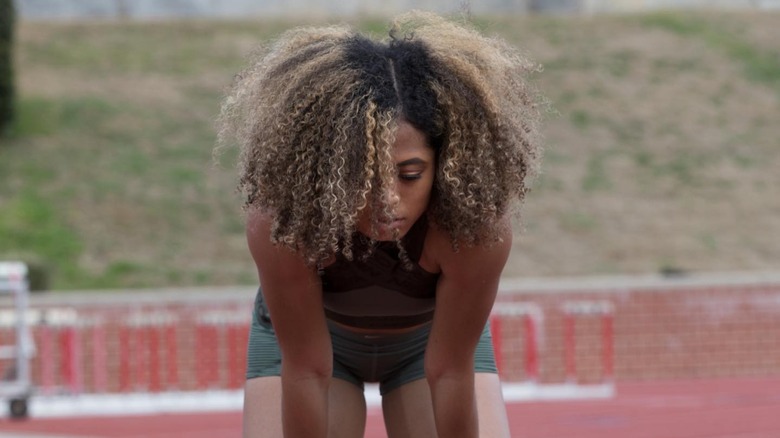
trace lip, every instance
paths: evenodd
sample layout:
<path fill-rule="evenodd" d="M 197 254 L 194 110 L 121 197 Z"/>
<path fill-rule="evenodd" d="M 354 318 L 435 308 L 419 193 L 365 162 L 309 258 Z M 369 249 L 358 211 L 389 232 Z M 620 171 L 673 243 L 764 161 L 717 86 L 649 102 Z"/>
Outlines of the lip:
<path fill-rule="evenodd" d="M 396 229 L 401 227 L 404 222 L 404 218 L 394 218 L 390 220 L 381 220 L 379 223 L 380 226 L 387 229 Z"/>

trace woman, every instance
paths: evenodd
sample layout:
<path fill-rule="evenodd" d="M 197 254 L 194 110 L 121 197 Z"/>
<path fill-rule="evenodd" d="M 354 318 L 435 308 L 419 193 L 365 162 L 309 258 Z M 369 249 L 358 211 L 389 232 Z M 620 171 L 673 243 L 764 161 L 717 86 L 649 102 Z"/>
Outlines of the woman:
<path fill-rule="evenodd" d="M 221 139 L 235 138 L 241 147 L 240 186 L 246 195 L 247 239 L 263 287 L 257 296 L 249 346 L 243 434 L 247 437 L 361 437 L 365 427 L 364 382 L 379 382 L 386 428 L 390 437 L 507 437 L 509 431 L 487 323 L 512 240 L 510 214 L 522 199 L 539 154 L 536 139 L 538 112 L 524 76 L 535 67 L 505 43 L 431 14 L 417 12 L 396 18 L 388 42 L 378 42 L 344 27 L 308 28 L 290 30 L 261 54 L 258 61 L 238 77 L 223 106 Z"/>

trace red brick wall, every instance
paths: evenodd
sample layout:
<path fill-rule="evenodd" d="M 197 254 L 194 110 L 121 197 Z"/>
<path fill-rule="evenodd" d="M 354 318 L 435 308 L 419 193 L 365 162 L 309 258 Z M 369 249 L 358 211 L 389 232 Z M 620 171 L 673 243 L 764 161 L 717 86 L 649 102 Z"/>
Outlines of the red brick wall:
<path fill-rule="evenodd" d="M 574 301 L 605 301 L 612 304 L 614 311 L 614 365 L 616 380 L 650 380 L 684 378 L 780 375 L 780 282 L 775 275 L 750 275 L 668 279 L 614 279 L 604 282 L 583 279 L 580 285 L 576 281 L 543 283 L 543 287 L 519 283 L 511 293 L 502 294 L 498 302 L 528 301 L 538 304 L 544 311 L 545 342 L 540 348 L 542 381 L 560 381 L 564 379 L 564 303 Z M 586 382 L 601 379 L 603 338 L 600 315 L 578 316 L 576 320 L 578 377 Z M 505 378 L 516 379 L 523 377 L 515 361 L 513 369 L 505 369 Z"/>
<path fill-rule="evenodd" d="M 611 307 L 613 342 L 614 378 L 619 381 L 780 375 L 780 274 L 749 274 L 670 278 L 627 277 L 504 282 L 496 307 L 500 313 L 511 302 L 534 303 L 543 313 L 539 346 L 540 381 L 546 383 L 566 381 L 564 305 L 574 302 L 608 303 Z M 32 329 L 39 352 L 32 365 L 33 378 L 41 391 L 110 392 L 215 389 L 238 389 L 242 385 L 244 349 L 254 291 L 249 287 L 230 290 L 142 291 L 127 293 L 50 294 L 32 297 L 32 308 L 50 319 L 39 319 Z M 587 384 L 604 378 L 604 315 L 577 315 L 575 319 L 576 347 L 574 355 L 577 380 Z M 501 373 L 506 380 L 526 380 L 525 322 L 522 316 L 501 316 L 500 329 Z M 71 363 L 63 349 L 70 342 L 77 342 L 78 359 Z M 0 341 L 12 341 L 12 329 L 0 326 Z M 77 334 L 68 342 L 68 328 Z M 0 372 L 9 365 L 0 360 Z"/>

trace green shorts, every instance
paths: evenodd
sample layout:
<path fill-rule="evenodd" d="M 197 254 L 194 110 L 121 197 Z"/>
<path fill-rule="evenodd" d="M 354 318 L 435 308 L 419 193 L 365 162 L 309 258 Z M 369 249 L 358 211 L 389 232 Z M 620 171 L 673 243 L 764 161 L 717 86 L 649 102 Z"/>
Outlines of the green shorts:
<path fill-rule="evenodd" d="M 424 368 L 424 354 L 431 327 L 430 323 L 410 332 L 377 336 L 356 333 L 329 322 L 328 325 L 332 341 L 334 358 L 333 365 L 333 376 L 352 383 L 361 388 L 364 382 L 379 382 L 381 396 L 405 384 L 425 377 Z M 252 324 L 250 330 L 247 358 L 247 379 L 268 376 L 279 376 L 281 372 L 281 354 L 276 336 L 260 291 L 259 290 L 254 307 Z M 475 354 L 475 372 L 486 373 L 497 373 L 491 336 L 488 322 L 483 330 Z"/>

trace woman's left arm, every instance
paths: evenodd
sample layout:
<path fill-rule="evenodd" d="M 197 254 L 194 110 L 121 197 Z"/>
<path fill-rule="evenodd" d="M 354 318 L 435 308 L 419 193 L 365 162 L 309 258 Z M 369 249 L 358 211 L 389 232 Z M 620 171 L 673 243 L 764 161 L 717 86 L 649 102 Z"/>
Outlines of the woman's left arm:
<path fill-rule="evenodd" d="M 478 427 L 474 380 L 474 356 L 477 344 L 491 311 L 497 293 L 500 276 L 508 257 L 512 242 L 512 233 L 508 221 L 501 234 L 501 241 L 488 246 L 465 247 L 454 253 L 449 242 L 436 243 L 438 262 L 442 270 L 437 289 L 435 314 L 425 357 L 425 372 L 431 391 L 436 426 L 439 437 L 478 437 Z"/>

